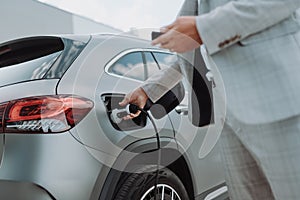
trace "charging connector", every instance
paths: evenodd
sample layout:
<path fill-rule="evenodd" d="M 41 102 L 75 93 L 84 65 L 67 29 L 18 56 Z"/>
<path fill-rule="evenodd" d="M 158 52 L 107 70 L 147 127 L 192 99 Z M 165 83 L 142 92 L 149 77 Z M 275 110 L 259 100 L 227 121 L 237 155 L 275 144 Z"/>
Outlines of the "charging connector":
<path fill-rule="evenodd" d="M 131 113 L 135 113 L 139 110 L 143 110 L 141 109 L 139 109 L 139 107 L 133 104 L 129 104 L 125 107 L 120 109 L 113 109 L 111 112 L 110 117 L 113 122 L 117 124 L 118 124 L 123 120 L 123 116 L 124 117 Z M 147 115 L 149 114 L 146 111 Z"/>

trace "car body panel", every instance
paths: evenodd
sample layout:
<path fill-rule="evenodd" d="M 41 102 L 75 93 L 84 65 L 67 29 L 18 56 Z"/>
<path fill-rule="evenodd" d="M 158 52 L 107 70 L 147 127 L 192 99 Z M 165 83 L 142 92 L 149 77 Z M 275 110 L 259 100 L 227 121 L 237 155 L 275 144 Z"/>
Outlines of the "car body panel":
<path fill-rule="evenodd" d="M 119 39 L 111 36 L 111 38 L 96 38 L 91 40 L 91 41 L 83 51 L 79 58 L 84 57 L 84 59 L 74 63 L 72 67 L 67 71 L 66 75 L 62 78 L 58 87 L 58 93 L 64 93 L 67 91 L 73 91 L 73 94 L 87 97 L 94 100 L 95 105 L 95 109 L 84 119 L 86 123 L 77 124 L 76 129 L 71 130 L 73 134 L 77 136 L 79 140 L 85 144 L 101 151 L 108 152 L 116 156 L 127 146 L 131 143 L 142 138 L 155 137 L 154 134 L 152 125 L 148 122 L 147 126 L 140 130 L 124 132 L 115 130 L 110 123 L 106 111 L 105 106 L 101 98 L 101 95 L 107 93 L 118 93 L 125 94 L 129 91 L 139 86 L 141 82 L 136 80 L 125 78 L 121 78 L 105 73 L 104 68 L 111 59 L 124 51 L 124 45 L 128 50 L 147 45 L 145 41 L 134 42 L 135 40 L 128 38 Z M 165 118 L 155 122 L 160 129 L 164 128 L 162 135 L 173 136 L 173 129 L 169 120 L 166 116 Z M 97 126 L 97 129 L 91 130 L 88 135 L 82 131 L 93 126 Z M 123 48 L 114 48 L 119 46 Z M 134 137 L 126 137 L 129 135 Z M 101 55 L 101 60 L 98 56 Z M 104 130 L 100 132 L 99 130 Z"/>
<path fill-rule="evenodd" d="M 0 101 L 1 103 L 12 100 L 27 97 L 34 96 L 51 95 L 55 95 L 56 93 L 56 87 L 59 80 L 57 79 L 46 79 L 44 80 L 40 80 L 28 81 L 3 87 L 0 87 L 0 97 Z"/>
<path fill-rule="evenodd" d="M 12 199 L 17 200 L 22 199 L 39 200 L 43 199 L 44 200 L 53 200 L 54 198 L 52 195 L 43 188 L 42 187 L 32 183 L 28 182 L 17 181 L 5 180 L 0 180 L 0 199 Z"/>
<path fill-rule="evenodd" d="M 179 145 L 181 153 L 186 155 L 185 157 L 188 161 L 194 181 L 195 189 L 195 193 L 200 194 L 212 188 L 224 183 L 224 175 L 221 157 L 220 155 L 218 138 L 223 125 L 219 113 L 215 115 L 215 121 L 217 122 L 203 127 L 197 127 L 192 124 L 189 118 L 187 112 L 184 116 L 179 114 L 174 110 L 169 114 L 172 121 L 174 125 L 174 129 L 176 130 L 176 139 Z M 188 102 L 187 98 L 185 98 L 180 105 L 187 106 Z M 214 97 L 214 104 L 218 109 L 217 101 Z M 213 90 L 214 96 L 217 91 Z"/>
<path fill-rule="evenodd" d="M 36 134 L 32 135 L 24 134 L 5 134 L 5 146 L 1 145 L 4 152 L 0 169 L 0 180 L 12 180 L 24 182 L 32 182 L 48 190 L 56 199 L 76 199 L 80 200 L 85 198 L 90 195 L 91 190 L 96 180 L 95 174 L 98 174 L 101 168 L 101 164 L 90 156 L 86 149 L 77 141 L 73 137 L 69 132 L 61 134 L 52 134 L 46 135 Z M 58 80 L 53 79 L 47 80 L 38 80 L 21 83 L 0 88 L 0 94 L 6 95 L 0 95 L 1 102 L 12 100 L 22 97 L 26 97 L 44 95 L 55 95 Z M 71 190 L 75 191 L 84 188 L 81 196 Z M 87 169 L 89 173 L 85 173 L 79 176 L 78 172 Z M 1 134 L 1 143 L 4 136 L 4 134 Z M 66 190 L 71 191 L 66 193 Z M 64 161 L 68 158 L 67 162 Z"/>
<path fill-rule="evenodd" d="M 98 199 L 103 188 L 110 189 L 107 185 L 113 170 L 125 170 L 131 162 L 140 157 L 140 153 L 153 151 L 156 155 L 157 141 L 153 126 L 148 119 L 146 126 L 139 129 L 127 131 L 116 130 L 112 125 L 102 95 L 108 93 L 125 94 L 141 85 L 141 81 L 108 73 L 106 69 L 119 56 L 127 52 L 146 51 L 165 52 L 164 50 L 151 46 L 150 41 L 119 35 L 100 34 L 91 36 L 65 35 L 61 37 L 88 43 L 60 79 L 47 79 L 27 81 L 0 87 L 0 103 L 31 96 L 70 94 L 84 97 L 94 102 L 94 107 L 75 127 L 62 133 L 52 134 L 0 134 L 0 184 L 14 185 L 11 181 L 30 184 L 28 192 L 34 191 L 36 186 L 40 187 L 56 199 L 70 199 L 74 200 L 91 199 Z M 206 135 L 208 129 L 214 129 L 215 125 L 199 128 L 193 126 L 186 115 L 172 111 L 162 119 L 153 119 L 159 131 L 164 150 L 172 152 L 170 157 L 161 158 L 166 162 L 175 161 L 178 157 L 172 158 L 173 153 L 184 157 L 192 177 L 195 197 L 225 182 L 221 169 L 218 148 L 218 144 L 211 150 L 205 146 L 206 156 L 199 156 L 199 152 Z M 157 158 L 152 156 L 150 161 L 156 164 Z M 181 104 L 188 105 L 186 98 Z M 106 199 L 103 192 L 101 198 Z"/>
<path fill-rule="evenodd" d="M 36 135 L 6 134 L 5 139 L 5 153 L 3 157 L 0 173 L 0 180 L 11 180 L 27 182 L 32 182 L 44 188 L 56 198 L 54 199 L 73 199 L 79 200 L 86 199 L 90 196 L 97 177 L 102 167 L 102 165 L 90 155 L 84 146 L 79 143 L 68 132 L 60 134 Z"/>

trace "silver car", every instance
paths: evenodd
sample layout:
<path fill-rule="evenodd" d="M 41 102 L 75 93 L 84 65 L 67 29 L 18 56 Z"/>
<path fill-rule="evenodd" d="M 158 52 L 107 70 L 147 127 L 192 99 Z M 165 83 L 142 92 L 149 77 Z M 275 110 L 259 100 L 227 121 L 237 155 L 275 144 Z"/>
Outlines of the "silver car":
<path fill-rule="evenodd" d="M 121 35 L 100 34 L 89 36 L 76 36 L 72 35 L 56 36 L 38 36 L 9 41 L 0 45 L 0 193 L 0 199 L 44 200 L 48 199 L 75 200 L 99 199 L 134 200 L 167 199 L 173 200 L 204 199 L 227 199 L 227 194 L 218 147 L 218 143 L 210 141 L 208 137 L 214 136 L 217 122 L 197 129 L 188 119 L 188 102 L 181 83 L 166 95 L 166 105 L 149 102 L 149 109 L 133 120 L 122 120 L 122 116 L 130 107 L 122 108 L 118 104 L 125 94 L 137 87 L 150 76 L 160 70 L 170 66 L 178 57 L 174 54 L 150 45 L 149 41 Z M 171 106 L 166 112 L 161 106 Z M 183 97 L 172 100 L 175 94 Z"/>

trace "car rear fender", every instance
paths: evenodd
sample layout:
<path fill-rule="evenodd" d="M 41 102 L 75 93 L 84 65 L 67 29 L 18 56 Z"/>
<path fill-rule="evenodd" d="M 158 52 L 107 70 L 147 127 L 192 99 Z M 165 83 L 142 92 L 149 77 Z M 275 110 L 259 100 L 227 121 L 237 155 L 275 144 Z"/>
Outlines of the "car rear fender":
<path fill-rule="evenodd" d="M 133 143 L 128 146 L 124 150 L 119 156 L 114 165 L 110 171 L 107 177 L 99 198 L 101 200 L 109 200 L 113 199 L 114 191 L 112 188 L 116 188 L 119 180 L 123 172 L 133 172 L 139 167 L 147 165 L 157 165 L 157 138 L 150 138 L 148 139 L 141 140 Z M 187 188 L 186 188 L 191 196 L 192 199 L 194 194 L 192 175 L 190 171 L 189 162 L 185 155 L 181 155 L 176 142 L 173 138 L 166 138 L 160 138 L 162 150 L 161 153 L 161 165 L 170 168 L 173 172 L 177 174 Z M 128 160 L 128 152 L 134 152 L 136 156 L 132 157 Z M 121 167 L 125 170 L 120 171 Z"/>

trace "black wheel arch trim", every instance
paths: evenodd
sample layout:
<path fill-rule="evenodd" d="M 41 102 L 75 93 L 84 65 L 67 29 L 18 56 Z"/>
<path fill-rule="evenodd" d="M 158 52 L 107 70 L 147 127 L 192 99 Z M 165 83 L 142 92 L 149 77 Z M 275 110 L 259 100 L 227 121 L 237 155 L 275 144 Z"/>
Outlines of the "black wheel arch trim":
<path fill-rule="evenodd" d="M 139 140 L 127 146 L 119 156 L 114 165 L 119 167 L 112 167 L 109 172 L 103 185 L 99 198 L 99 200 L 113 200 L 114 192 L 113 188 L 117 187 L 118 182 L 124 170 L 132 170 L 129 168 L 139 165 L 156 164 L 157 159 L 157 142 L 156 138 L 149 138 L 147 139 Z M 169 169 L 176 173 L 186 187 L 191 199 L 194 199 L 194 183 L 193 174 L 192 174 L 189 161 L 186 155 L 181 155 L 176 142 L 175 138 L 161 137 L 161 146 L 165 148 L 162 149 L 162 165 L 167 164 Z M 136 153 L 137 156 L 133 157 L 129 161 L 127 156 L 123 157 L 128 151 Z M 179 158 L 173 163 L 171 159 L 175 156 Z M 120 165 L 123 165 L 123 171 L 120 170 Z M 181 170 L 183 169 L 190 169 L 188 170 Z"/>

